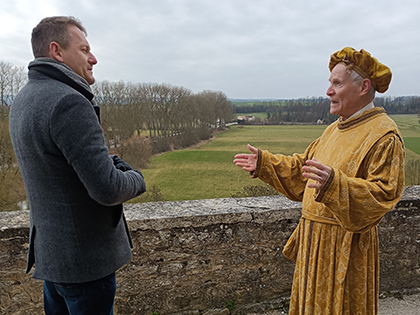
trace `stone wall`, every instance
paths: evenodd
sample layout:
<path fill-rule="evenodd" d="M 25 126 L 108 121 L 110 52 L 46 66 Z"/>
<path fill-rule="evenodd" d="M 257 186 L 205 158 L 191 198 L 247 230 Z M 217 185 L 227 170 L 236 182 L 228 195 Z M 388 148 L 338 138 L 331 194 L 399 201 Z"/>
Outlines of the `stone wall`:
<path fill-rule="evenodd" d="M 229 314 L 229 309 L 237 307 L 234 313 L 243 314 L 281 308 L 286 304 L 290 293 L 294 267 L 294 263 L 286 259 L 281 252 L 289 236 L 296 226 L 300 217 L 301 203 L 292 202 L 281 196 L 235 199 L 219 199 L 139 204 L 125 204 L 125 211 L 135 246 L 131 261 L 117 273 L 118 289 L 115 308 L 116 314 L 179 314 Z M 420 185 L 406 188 L 404 196 L 394 211 L 387 214 L 380 224 L 380 229 L 381 291 L 404 291 L 420 287 Z M 0 213 L 0 314 L 42 314 L 42 282 L 31 278 L 24 273 L 28 242 L 28 211 Z"/>

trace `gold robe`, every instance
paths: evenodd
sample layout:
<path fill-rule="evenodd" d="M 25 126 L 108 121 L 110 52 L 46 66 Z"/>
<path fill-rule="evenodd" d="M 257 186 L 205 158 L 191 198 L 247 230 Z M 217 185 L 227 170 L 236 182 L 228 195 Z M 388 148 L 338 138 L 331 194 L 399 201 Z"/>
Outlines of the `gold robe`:
<path fill-rule="evenodd" d="M 304 154 L 296 154 L 292 156 L 274 155 L 264 150 L 258 150 L 257 168 L 252 176 L 267 182 L 290 199 L 302 202 L 302 218 L 286 245 L 283 252 L 286 257 L 296 261 L 289 315 L 342 314 L 378 314 L 379 278 L 379 258 L 377 225 L 385 214 L 392 210 L 402 195 L 404 187 L 404 147 L 401 135 L 395 123 L 388 116 L 383 108 L 372 108 L 355 117 L 343 122 L 339 120 L 329 126 L 320 137 L 309 146 Z M 330 176 L 319 191 L 307 187 L 308 179 L 302 177 L 302 166 L 313 157 L 322 163 L 331 167 Z"/>

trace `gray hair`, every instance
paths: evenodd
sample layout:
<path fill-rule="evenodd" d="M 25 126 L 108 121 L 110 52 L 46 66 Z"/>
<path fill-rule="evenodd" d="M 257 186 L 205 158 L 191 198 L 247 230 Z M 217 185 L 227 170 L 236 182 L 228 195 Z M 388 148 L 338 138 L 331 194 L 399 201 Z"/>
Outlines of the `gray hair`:
<path fill-rule="evenodd" d="M 349 74 L 353 82 L 353 85 L 357 85 L 364 79 L 360 74 L 353 70 L 349 70 Z M 376 92 L 374 86 L 373 87 L 372 83 L 369 91 L 368 93 L 374 100 Z"/>
<path fill-rule="evenodd" d="M 49 47 L 51 42 L 56 42 L 64 49 L 68 48 L 71 39 L 71 35 L 68 30 L 69 26 L 75 26 L 78 28 L 87 36 L 86 29 L 83 27 L 81 22 L 77 19 L 73 17 L 59 16 L 53 17 L 48 17 L 41 20 L 37 26 L 33 29 L 31 41 L 33 53 L 35 58 L 42 57 L 48 57 L 49 53 Z"/>

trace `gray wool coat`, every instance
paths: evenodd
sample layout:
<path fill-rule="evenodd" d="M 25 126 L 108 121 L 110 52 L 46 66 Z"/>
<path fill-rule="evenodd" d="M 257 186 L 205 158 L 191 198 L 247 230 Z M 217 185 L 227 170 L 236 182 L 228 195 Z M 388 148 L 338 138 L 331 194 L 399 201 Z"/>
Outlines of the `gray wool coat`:
<path fill-rule="evenodd" d="M 115 168 L 106 147 L 101 126 L 91 103 L 85 96 L 66 84 L 34 70 L 29 70 L 29 82 L 17 95 L 12 105 L 10 115 L 10 134 L 26 190 L 30 208 L 30 244 L 28 258 L 27 273 L 35 263 L 34 278 L 63 283 L 80 283 L 96 280 L 111 274 L 124 265 L 131 257 L 131 241 L 122 210 L 122 203 L 137 196 L 145 191 L 145 183 L 140 172 L 132 171 L 123 172 Z"/>

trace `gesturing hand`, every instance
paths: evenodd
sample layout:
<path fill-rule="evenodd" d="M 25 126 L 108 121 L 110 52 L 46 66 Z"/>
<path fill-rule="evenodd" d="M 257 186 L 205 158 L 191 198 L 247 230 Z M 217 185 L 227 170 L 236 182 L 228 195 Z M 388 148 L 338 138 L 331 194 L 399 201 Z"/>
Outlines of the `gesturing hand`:
<path fill-rule="evenodd" d="M 235 155 L 234 160 L 233 162 L 244 170 L 248 172 L 250 172 L 255 171 L 257 163 L 257 154 L 258 150 L 254 147 L 248 144 L 247 147 L 253 153 L 249 154 L 239 154 Z"/>
<path fill-rule="evenodd" d="M 306 162 L 306 166 L 303 166 L 302 169 L 303 173 L 303 177 L 314 180 L 316 182 L 314 183 L 308 183 L 308 187 L 317 189 L 318 190 L 321 188 L 330 175 L 331 169 L 330 167 L 319 162 L 316 158 L 312 158 L 311 160 L 307 160 Z"/>

